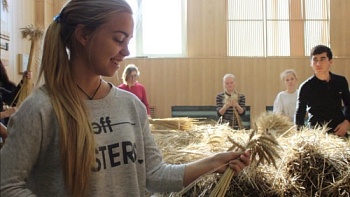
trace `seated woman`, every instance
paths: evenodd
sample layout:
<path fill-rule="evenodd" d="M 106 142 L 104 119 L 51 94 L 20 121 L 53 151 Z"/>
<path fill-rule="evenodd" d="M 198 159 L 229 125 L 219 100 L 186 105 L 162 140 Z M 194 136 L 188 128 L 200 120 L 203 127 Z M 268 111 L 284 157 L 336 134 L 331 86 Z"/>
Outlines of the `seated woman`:
<path fill-rule="evenodd" d="M 23 74 L 22 80 L 18 83 L 17 87 L 16 84 L 14 82 L 10 81 L 6 71 L 6 69 L 0 59 L 0 61 L 0 85 L 1 85 L 0 90 L 0 94 L 2 97 L 2 102 L 9 106 L 16 106 L 18 97 L 17 96 L 17 95 L 21 88 L 23 83 L 23 80 L 26 78 L 30 79 L 32 76 L 32 72 L 25 71 Z"/>
<path fill-rule="evenodd" d="M 10 107 L 6 109 L 5 110 L 0 112 L 1 122 L 0 120 L 0 148 L 1 148 L 7 137 L 7 128 L 3 122 L 2 121 L 4 119 L 9 117 L 14 113 L 15 113 L 17 109 L 15 108 L 17 107 Z"/>
<path fill-rule="evenodd" d="M 4 106 L 1 99 L 1 94 L 0 97 L 0 149 L 4 143 L 8 135 L 7 130 L 7 128 L 5 124 L 5 119 L 6 119 L 12 115 L 12 114 L 16 112 L 16 107 L 12 107 Z"/>
<path fill-rule="evenodd" d="M 6 69 L 4 65 L 0 60 L 0 89 L 0 104 L 5 106 L 3 107 L 5 108 L 1 108 L 2 116 L 0 116 L 1 118 L 0 122 L 5 126 L 7 126 L 9 120 L 9 116 L 13 113 L 13 109 L 9 107 L 15 107 L 17 104 L 18 97 L 17 95 L 22 87 L 23 81 L 26 78 L 30 79 L 32 75 L 32 72 L 27 72 L 26 70 L 23 74 L 23 77 L 21 81 L 17 86 L 14 82 L 10 81 L 6 71 Z M 6 108 L 12 109 L 7 112 L 2 110 L 3 109 L 8 109 Z M 10 115 L 8 116 L 4 116 L 8 113 L 10 113 Z"/>
<path fill-rule="evenodd" d="M 286 89 L 286 90 L 279 92 L 274 102 L 273 108 L 273 112 L 276 113 L 284 115 L 289 117 L 292 122 L 294 119 L 294 115 L 296 110 L 297 92 L 297 78 L 296 73 L 293 69 L 289 69 L 284 71 L 283 71 L 280 76 L 282 81 L 285 83 Z"/>
<path fill-rule="evenodd" d="M 148 102 L 145 88 L 142 84 L 137 81 L 138 76 L 139 78 L 140 73 L 137 67 L 133 64 L 128 64 L 130 65 L 126 66 L 124 70 L 122 75 L 123 83 L 118 86 L 118 87 L 122 89 L 130 92 L 136 95 L 142 102 L 145 106 L 147 110 L 148 117 L 151 118 L 149 106 Z"/>
<path fill-rule="evenodd" d="M 10 81 L 9 77 L 8 77 L 6 69 L 4 65 L 0 59 L 0 94 L 3 98 L 2 97 L 2 102 L 5 102 L 7 105 L 11 105 L 9 104 L 8 104 L 7 99 L 12 101 L 10 98 L 10 94 L 16 89 L 16 85 L 14 82 Z M 12 99 L 12 96 L 11 97 Z"/>
<path fill-rule="evenodd" d="M 217 111 L 218 115 L 222 117 L 222 123 L 229 123 L 230 126 L 234 129 L 244 129 L 242 123 L 240 116 L 240 115 L 244 115 L 245 111 L 245 96 L 242 94 L 237 92 L 236 89 L 236 79 L 234 75 L 232 74 L 226 74 L 223 78 L 223 82 L 224 92 L 220 93 L 216 96 L 216 101 Z"/>

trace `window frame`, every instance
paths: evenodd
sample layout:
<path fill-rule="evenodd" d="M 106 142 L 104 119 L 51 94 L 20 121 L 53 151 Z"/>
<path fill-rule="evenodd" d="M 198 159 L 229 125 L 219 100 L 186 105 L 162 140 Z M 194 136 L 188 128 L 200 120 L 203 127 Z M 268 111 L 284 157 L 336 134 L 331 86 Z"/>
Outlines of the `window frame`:
<path fill-rule="evenodd" d="M 134 25 L 134 38 L 130 42 L 129 46 L 130 54 L 129 58 L 145 58 L 143 57 L 151 58 L 174 57 L 187 57 L 187 0 L 174 0 L 176 3 L 177 1 L 181 2 L 181 36 L 180 34 L 181 40 L 181 52 L 177 53 L 147 53 L 147 51 L 144 51 L 144 43 L 145 45 L 143 34 L 144 29 L 144 24 L 142 16 L 142 11 L 136 10 L 135 3 L 130 3 L 130 1 L 136 2 L 137 6 L 142 8 L 143 3 L 151 2 L 152 1 L 134 0 L 127 0 L 133 9 L 134 15 L 133 14 L 135 24 Z M 159 9 L 163 9 L 158 6 L 154 8 L 155 13 Z M 154 32 L 160 34 L 159 30 Z"/>
<path fill-rule="evenodd" d="M 317 8 L 306 4 L 306 0 L 285 0 L 284 3 L 288 10 L 288 17 L 284 16 L 279 18 L 278 10 L 284 7 L 278 7 L 278 4 L 282 1 L 264 0 L 253 0 L 241 2 L 240 0 L 226 0 L 227 10 L 227 16 L 226 20 L 227 28 L 227 57 L 287 57 L 291 56 L 296 57 L 300 57 L 309 56 L 309 51 L 314 45 L 321 44 L 330 46 L 330 0 L 322 0 L 318 2 L 319 7 Z M 236 12 L 233 10 L 238 8 L 233 5 L 238 5 L 241 3 L 251 3 L 255 2 L 254 6 L 247 6 L 250 10 L 250 7 L 258 6 L 260 10 L 259 13 L 261 18 L 244 18 L 246 13 L 252 13 L 256 17 L 257 13 L 249 10 L 243 10 L 241 18 L 233 18 L 231 12 Z M 274 23 L 279 24 L 284 23 L 285 27 L 290 27 L 287 31 L 280 33 L 282 29 L 276 28 L 272 29 L 267 27 Z M 254 29 L 258 25 L 252 25 L 253 22 L 259 22 L 260 27 L 259 34 L 263 38 L 251 37 L 255 30 L 249 30 L 249 28 Z M 318 13 L 319 9 L 323 9 L 321 18 L 313 17 L 308 17 L 308 10 L 316 16 Z M 273 14 L 266 13 L 271 6 L 275 6 L 274 14 L 278 16 L 276 17 L 271 17 Z M 288 43 L 281 45 L 279 39 L 282 40 L 289 35 Z M 312 35 L 317 35 L 317 41 L 313 40 L 315 36 L 306 36 L 307 31 L 315 33 Z M 239 35 L 239 30 L 234 31 L 234 29 L 238 29 L 243 28 L 245 32 L 241 33 L 241 38 Z M 258 45 L 259 49 L 250 48 L 246 46 L 254 45 Z M 245 23 L 245 26 L 233 25 L 240 22 Z M 273 37 L 269 31 L 276 33 L 277 37 Z M 316 25 L 316 27 L 311 26 L 312 23 L 322 23 Z M 246 43 L 241 41 L 246 39 Z M 276 39 L 271 40 L 271 38 L 280 38 Z M 271 5 L 268 7 L 268 1 Z M 298 32 L 294 32 L 296 28 Z M 235 39 L 237 41 L 234 45 Z M 256 7 L 251 9 L 257 9 Z"/>

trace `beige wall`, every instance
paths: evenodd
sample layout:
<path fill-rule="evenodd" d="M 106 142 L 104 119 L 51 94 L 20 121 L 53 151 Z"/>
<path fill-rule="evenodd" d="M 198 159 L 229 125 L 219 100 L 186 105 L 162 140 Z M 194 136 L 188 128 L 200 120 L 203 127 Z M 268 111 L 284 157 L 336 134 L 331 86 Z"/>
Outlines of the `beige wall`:
<path fill-rule="evenodd" d="M 27 38 L 23 40 L 21 33 L 21 29 L 30 25 L 40 27 L 44 30 L 52 20 L 54 14 L 53 5 L 54 0 L 8 0 L 9 6 L 9 11 L 8 13 L 10 17 L 9 25 L 10 33 L 11 41 L 10 39 L 9 62 L 7 66 L 7 71 L 10 78 L 12 80 L 16 83 L 20 81 L 22 76 L 19 72 L 19 54 L 29 54 L 30 48 L 30 42 Z"/>
<path fill-rule="evenodd" d="M 8 11 L 9 17 L 8 25 L 10 33 L 9 59 L 9 62 L 7 66 L 7 72 L 9 76 L 13 81 L 18 82 L 20 81 L 20 75 L 18 72 L 19 67 L 18 58 L 18 54 L 29 54 L 30 44 L 28 40 L 22 38 L 21 32 L 20 28 L 23 28 L 31 24 L 35 24 L 35 0 L 28 0 L 24 1 L 20 0 L 14 0 L 12 1 L 8 1 L 9 7 Z"/>
<path fill-rule="evenodd" d="M 120 77 L 125 64 L 134 63 L 140 68 L 141 74 L 139 81 L 146 86 L 150 105 L 156 107 L 156 117 L 161 118 L 170 117 L 170 110 L 172 105 L 215 105 L 215 97 L 222 89 L 222 78 L 225 73 L 234 73 L 238 80 L 238 90 L 246 95 L 247 105 L 251 105 L 252 119 L 263 111 L 266 105 L 271 105 L 277 93 L 285 87 L 279 79 L 279 73 L 291 67 L 297 71 L 300 83 L 312 74 L 308 57 L 296 58 L 285 57 L 281 58 L 226 58 L 226 12 L 224 0 L 215 1 L 209 0 L 188 0 L 188 58 L 162 58 L 128 59 L 124 61 L 119 72 L 114 78 L 105 78 L 117 85 L 121 83 Z M 336 56 L 332 70 L 336 73 L 344 75 L 350 80 L 350 51 L 348 47 L 350 43 L 350 22 L 347 18 L 350 18 L 350 0 L 333 0 L 331 4 L 331 46 Z M 18 33 L 14 30 L 36 21 L 41 24 L 47 24 L 52 21 L 52 17 L 58 13 L 64 0 L 36 0 L 12 0 L 11 8 L 15 7 L 22 11 L 23 15 L 17 16 L 13 14 L 15 26 L 12 37 L 16 39 L 16 49 L 10 53 L 29 52 L 29 42 L 22 40 Z M 15 68 L 12 75 L 15 79 L 20 80 Z M 24 8 L 23 1 L 27 4 Z M 15 60 L 11 60 L 14 64 L 16 65 Z"/>
<path fill-rule="evenodd" d="M 253 118 L 265 110 L 265 106 L 272 105 L 277 93 L 284 88 L 283 83 L 279 80 L 279 76 L 282 71 L 286 69 L 292 68 L 296 70 L 298 75 L 298 81 L 301 82 L 313 74 L 308 57 L 304 58 L 199 58 L 155 59 L 129 59 L 125 61 L 126 64 L 133 63 L 139 66 L 141 73 L 139 81 L 146 86 L 149 101 L 151 106 L 156 106 L 156 116 L 161 118 L 170 117 L 171 113 L 170 109 L 172 105 L 215 105 L 215 98 L 216 94 L 223 90 L 222 81 L 222 77 L 227 73 L 232 73 L 237 77 L 238 83 L 238 91 L 246 95 L 246 104 L 251 106 L 251 112 Z M 336 73 L 344 75 L 350 80 L 349 68 L 350 62 L 350 58 L 336 58 L 334 62 L 332 70 Z M 110 80 L 116 84 L 122 83 L 116 77 Z M 123 65 L 118 74 L 120 78 L 124 65 Z"/>

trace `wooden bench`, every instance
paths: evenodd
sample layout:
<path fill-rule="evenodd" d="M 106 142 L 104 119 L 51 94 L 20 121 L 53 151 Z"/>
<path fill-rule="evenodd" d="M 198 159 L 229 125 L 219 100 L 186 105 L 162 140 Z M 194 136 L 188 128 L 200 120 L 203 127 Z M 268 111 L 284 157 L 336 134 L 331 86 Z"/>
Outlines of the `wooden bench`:
<path fill-rule="evenodd" d="M 266 106 L 266 112 L 273 112 L 273 106 Z"/>
<path fill-rule="evenodd" d="M 250 115 L 251 113 L 250 106 L 245 106 L 246 109 L 245 114 L 240 116 L 244 127 L 246 129 L 250 129 L 251 127 L 251 120 Z"/>
<path fill-rule="evenodd" d="M 180 117 L 199 118 L 203 118 L 210 119 L 216 121 L 217 121 L 219 117 L 218 116 L 216 110 L 216 106 L 172 106 L 171 109 L 171 116 L 174 117 Z"/>
<path fill-rule="evenodd" d="M 171 116 L 174 117 L 181 117 L 198 118 L 202 118 L 215 121 L 218 121 L 219 117 L 217 114 L 216 108 L 218 107 L 214 106 L 172 106 L 171 109 Z M 241 116 L 242 121 L 243 125 L 246 129 L 250 129 L 251 124 L 250 115 L 250 106 L 246 106 L 246 110 L 245 115 Z"/>

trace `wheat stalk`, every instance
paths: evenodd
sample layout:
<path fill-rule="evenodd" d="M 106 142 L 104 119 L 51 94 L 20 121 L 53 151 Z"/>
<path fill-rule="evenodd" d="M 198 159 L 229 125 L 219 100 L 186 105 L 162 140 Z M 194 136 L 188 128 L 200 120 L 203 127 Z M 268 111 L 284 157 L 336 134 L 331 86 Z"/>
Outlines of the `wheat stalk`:
<path fill-rule="evenodd" d="M 35 51 L 36 48 L 43 35 L 43 31 L 42 29 L 38 27 L 34 27 L 33 25 L 30 25 L 24 28 L 21 28 L 21 32 L 22 36 L 23 39 L 29 37 L 29 41 L 31 41 L 30 51 L 29 56 L 27 68 L 27 72 L 32 71 L 34 55 Z M 24 77 L 22 86 L 18 93 L 17 94 L 14 100 L 16 100 L 16 98 L 18 98 L 17 105 L 18 106 L 22 103 L 25 98 L 29 95 L 32 89 L 32 79 L 28 79 L 27 77 Z"/>
<path fill-rule="evenodd" d="M 267 164 L 273 164 L 277 169 L 276 162 L 276 158 L 280 158 L 279 153 L 278 155 L 277 148 L 280 146 L 274 136 L 266 132 L 258 133 L 255 128 L 249 136 L 248 142 L 244 145 L 239 143 L 232 139 L 233 138 L 228 137 L 229 141 L 234 145 L 228 149 L 230 151 L 236 149 L 243 151 L 247 150 L 251 150 L 251 159 L 252 165 Z M 230 168 L 228 168 L 222 176 L 219 182 L 211 193 L 209 197 L 223 197 L 226 193 L 231 181 L 231 180 L 234 175 L 234 171 Z"/>

